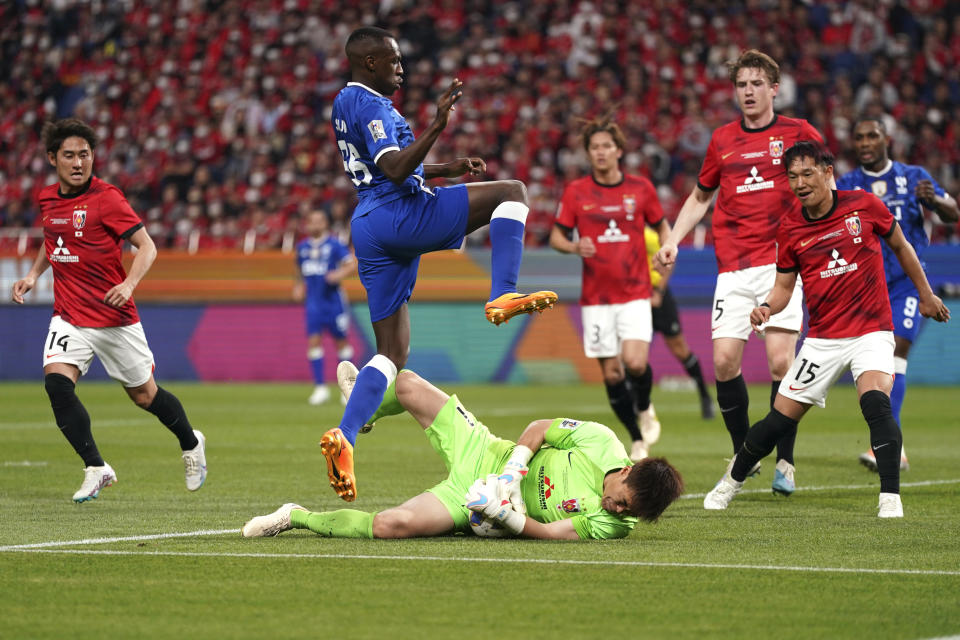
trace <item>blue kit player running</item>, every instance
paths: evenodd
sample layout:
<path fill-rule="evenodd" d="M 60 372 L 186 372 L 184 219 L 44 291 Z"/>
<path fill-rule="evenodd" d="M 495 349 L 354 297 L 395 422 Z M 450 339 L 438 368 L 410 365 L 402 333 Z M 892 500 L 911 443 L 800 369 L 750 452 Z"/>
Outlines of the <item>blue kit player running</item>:
<path fill-rule="evenodd" d="M 347 339 L 349 320 L 346 303 L 340 284 L 343 279 L 356 271 L 356 264 L 351 252 L 341 241 L 329 232 L 330 224 L 327 213 L 322 210 L 314 210 L 305 217 L 305 230 L 308 236 L 296 246 L 296 276 L 293 291 L 294 301 L 305 303 L 305 317 L 308 340 L 308 357 L 315 385 L 308 402 L 312 405 L 323 404 L 330 396 L 330 392 L 324 383 L 324 355 L 322 337 L 325 331 L 336 340 L 338 361 L 352 360 L 354 352 Z"/>
<path fill-rule="evenodd" d="M 853 133 L 854 147 L 861 166 L 842 176 L 837 183 L 838 190 L 862 189 L 879 197 L 898 221 L 904 235 L 922 262 L 923 253 L 929 242 L 924 226 L 923 206 L 931 209 L 945 222 L 956 222 L 960 216 L 956 200 L 944 191 L 923 167 L 892 161 L 889 157 L 890 138 L 882 121 L 865 117 L 856 123 Z M 922 318 L 918 311 L 918 292 L 886 244 L 882 244 L 886 278 L 894 324 L 895 351 L 894 356 L 895 378 L 890 397 L 892 411 L 897 423 L 901 425 L 900 414 L 905 395 L 907 362 L 909 351 L 920 330 Z M 860 455 L 860 462 L 872 470 L 877 471 L 876 460 L 872 450 Z M 909 466 L 905 451 L 901 450 L 901 470 L 907 470 Z"/>
<path fill-rule="evenodd" d="M 516 282 L 522 255 L 525 222 L 528 210 L 526 187 L 521 181 L 509 180 L 431 188 L 424 180 L 482 174 L 487 167 L 480 157 L 459 158 L 443 164 L 422 164 L 447 123 L 461 94 L 461 81 L 454 79 L 438 100 L 435 118 L 418 139 L 388 98 L 400 88 L 404 74 L 398 42 L 387 30 L 365 26 L 350 34 L 345 49 L 353 79 L 335 98 L 332 111 L 333 129 L 346 171 L 357 190 L 358 203 L 352 215 L 351 230 L 361 281 L 365 289 L 378 353 L 360 370 L 339 426 L 326 432 L 320 440 L 331 486 L 342 499 L 353 502 L 357 494 L 353 460 L 355 437 L 380 404 L 385 392 L 407 360 L 411 327 L 406 304 L 414 288 L 420 256 L 427 252 L 459 248 L 467 234 L 488 224 L 491 249 L 491 297 L 484 310 L 488 320 L 497 325 L 516 315 L 545 309 L 557 302 L 556 293 L 545 291 L 527 295 L 516 293 Z"/>

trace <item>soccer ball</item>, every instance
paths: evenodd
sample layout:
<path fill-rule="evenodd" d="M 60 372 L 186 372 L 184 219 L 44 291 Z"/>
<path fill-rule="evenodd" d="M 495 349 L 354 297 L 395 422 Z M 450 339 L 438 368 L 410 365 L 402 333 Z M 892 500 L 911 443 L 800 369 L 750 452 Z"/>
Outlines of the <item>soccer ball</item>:
<path fill-rule="evenodd" d="M 488 537 L 495 538 L 510 537 L 512 534 L 498 523 L 486 517 L 479 513 L 471 511 L 470 518 L 470 526 L 474 535 L 481 537 Z"/>

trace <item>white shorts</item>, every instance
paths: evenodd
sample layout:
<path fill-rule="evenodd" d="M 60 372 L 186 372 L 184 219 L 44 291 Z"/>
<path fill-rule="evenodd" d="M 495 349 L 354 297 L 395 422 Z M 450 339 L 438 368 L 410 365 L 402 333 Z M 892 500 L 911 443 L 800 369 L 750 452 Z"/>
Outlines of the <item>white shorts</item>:
<path fill-rule="evenodd" d="M 753 330 L 749 318 L 751 312 L 765 300 L 773 287 L 776 277 L 776 265 L 771 264 L 718 274 L 713 303 L 711 329 L 712 339 L 727 338 L 748 339 Z M 771 317 L 765 326 L 799 332 L 802 327 L 803 312 L 802 308 L 803 294 L 801 280 L 798 276 L 793 294 L 786 308 Z"/>
<path fill-rule="evenodd" d="M 855 380 L 865 371 L 878 371 L 894 375 L 894 337 L 891 331 L 878 331 L 858 337 L 837 339 L 806 338 L 792 366 L 779 387 L 779 394 L 802 403 L 824 407 L 828 389 L 849 368 Z"/>
<path fill-rule="evenodd" d="M 73 364 L 79 368 L 81 375 L 86 374 L 95 356 L 99 357 L 108 375 L 128 388 L 140 386 L 148 381 L 153 373 L 154 359 L 145 337 L 141 323 L 118 327 L 77 327 L 65 321 L 58 315 L 51 319 L 44 349 L 43 366 L 55 363 Z"/>
<path fill-rule="evenodd" d="M 582 306 L 581 310 L 584 351 L 587 357 L 596 358 L 618 357 L 620 353 L 620 343 L 625 340 L 639 340 L 649 343 L 652 339 L 652 320 L 650 299 L 638 299 L 620 304 Z"/>

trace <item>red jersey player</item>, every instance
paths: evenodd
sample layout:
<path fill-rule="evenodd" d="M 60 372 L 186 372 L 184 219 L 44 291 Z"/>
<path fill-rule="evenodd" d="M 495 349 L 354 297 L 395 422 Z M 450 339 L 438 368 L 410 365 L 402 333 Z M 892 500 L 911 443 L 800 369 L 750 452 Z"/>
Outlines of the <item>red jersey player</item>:
<path fill-rule="evenodd" d="M 94 356 L 99 357 L 109 375 L 120 382 L 134 403 L 153 414 L 179 438 L 189 491 L 198 490 L 207 476 L 203 433 L 193 430 L 178 398 L 157 385 L 153 376 L 154 362 L 131 294 L 156 257 L 156 248 L 140 220 L 118 188 L 92 176 L 96 135 L 92 128 L 78 119 L 69 118 L 44 126 L 43 138 L 50 164 L 56 168 L 58 182 L 44 188 L 39 195 L 39 212 L 43 219 L 44 243 L 27 275 L 13 285 L 12 300 L 22 305 L 24 295 L 32 289 L 38 277 L 52 265 L 54 280 L 54 309 L 45 343 L 43 361 L 45 384 L 58 427 L 85 463 L 83 483 L 72 499 L 81 503 L 97 497 L 101 489 L 118 479 L 112 467 L 104 461 L 92 436 L 89 415 L 75 392 L 76 381 L 87 372 Z M 127 275 L 121 265 L 121 248 L 125 239 L 139 250 Z"/>
<path fill-rule="evenodd" d="M 751 333 L 749 313 L 769 292 L 775 280 L 776 230 L 782 216 L 797 204 L 789 190 L 781 163 L 784 150 L 799 140 L 823 138 L 807 121 L 775 115 L 772 105 L 780 84 L 778 63 L 762 52 L 748 49 L 728 65 L 743 118 L 714 130 L 698 179 L 698 183 L 682 207 L 672 233 L 657 255 L 657 262 L 671 267 L 677 256 L 677 244 L 705 215 L 715 192 L 719 192 L 712 221 L 719 275 L 713 300 L 711 328 L 718 403 L 735 452 L 739 449 L 750 425 L 748 413 L 749 398 L 741 370 L 745 343 Z M 792 363 L 802 322 L 801 294 L 793 297 L 791 304 L 769 321 L 764 336 L 771 379 L 771 404 L 781 381 Z M 795 434 L 786 434 L 778 446 L 778 459 L 772 490 L 787 496 L 795 490 L 793 458 Z"/>
<path fill-rule="evenodd" d="M 792 432 L 813 403 L 824 408 L 828 388 L 849 368 L 853 374 L 863 415 L 867 422 L 880 478 L 879 517 L 903 517 L 899 490 L 901 435 L 889 403 L 894 371 L 894 341 L 891 309 L 887 292 L 880 238 L 885 240 L 919 293 L 919 312 L 942 323 L 948 320 L 951 312 L 933 292 L 913 248 L 889 210 L 875 195 L 862 191 L 834 191 L 832 157 L 819 143 L 803 141 L 790 148 L 783 157 L 790 187 L 803 206 L 790 212 L 781 222 L 777 238 L 779 250 L 775 285 L 764 301 L 751 312 L 750 322 L 757 331 L 790 302 L 798 275 L 802 278 L 810 319 L 809 332 L 797 357 L 781 384 L 770 413 L 748 431 L 744 443 L 721 480 L 703 501 L 705 509 L 725 509 L 740 489 L 751 467 L 770 452 L 784 432 Z"/>
<path fill-rule="evenodd" d="M 644 233 L 646 224 L 658 229 L 661 240 L 669 233 L 669 225 L 663 216 L 654 186 L 646 178 L 624 174 L 618 166 L 626 141 L 618 125 L 605 119 L 587 122 L 580 136 L 591 163 L 591 175 L 573 181 L 565 188 L 549 243 L 558 251 L 580 255 L 583 259 L 581 305 L 584 349 L 587 356 L 597 359 L 602 370 L 609 400 L 614 412 L 625 426 L 633 440 L 629 458 L 636 462 L 642 460 L 659 437 L 660 426 L 650 402 L 652 372 L 648 364 L 649 345 L 652 338 L 651 286 Z M 568 237 L 575 228 L 580 235 L 576 243 Z"/>

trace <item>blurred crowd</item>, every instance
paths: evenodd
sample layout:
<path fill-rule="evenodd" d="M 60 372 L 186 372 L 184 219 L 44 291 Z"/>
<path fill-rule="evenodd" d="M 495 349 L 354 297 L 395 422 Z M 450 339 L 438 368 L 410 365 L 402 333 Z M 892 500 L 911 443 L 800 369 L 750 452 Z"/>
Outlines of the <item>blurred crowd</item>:
<path fill-rule="evenodd" d="M 427 162 L 474 154 L 487 160 L 487 179 L 517 178 L 527 183 L 531 200 L 527 244 L 545 246 L 563 184 L 589 169 L 577 135 L 582 118 L 613 113 L 628 135 L 625 169 L 651 177 L 671 220 L 694 184 L 712 129 L 739 116 L 724 63 L 749 46 L 768 52 L 781 64 L 782 76 L 776 111 L 809 119 L 826 137 L 842 172 L 855 166 L 848 133 L 856 116 L 867 113 L 883 117 L 893 137 L 893 158 L 924 166 L 953 195 L 960 193 L 960 3 L 943 0 L 837 0 L 826 2 L 780 0 L 594 1 L 328 0 L 15 0 L 0 5 L 0 230 L 36 226 L 35 192 L 55 179 L 38 136 L 44 120 L 75 115 L 94 125 L 100 137 L 95 174 L 123 189 L 159 246 L 179 248 L 275 248 L 296 234 L 305 210 L 325 208 L 340 231 L 347 230 L 355 193 L 344 172 L 329 121 L 332 100 L 349 77 L 342 46 L 353 28 L 373 23 L 396 33 L 404 56 L 405 82 L 393 101 L 418 133 L 433 118 L 435 99 L 455 76 L 464 81 L 464 96 Z M 956 226 L 932 225 L 935 242 L 960 242 Z M 484 243 L 482 232 L 470 241 Z"/>

